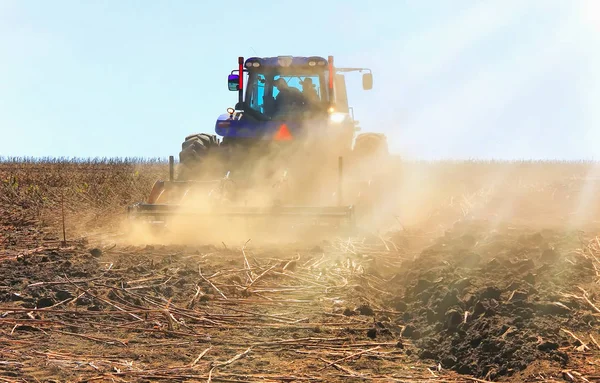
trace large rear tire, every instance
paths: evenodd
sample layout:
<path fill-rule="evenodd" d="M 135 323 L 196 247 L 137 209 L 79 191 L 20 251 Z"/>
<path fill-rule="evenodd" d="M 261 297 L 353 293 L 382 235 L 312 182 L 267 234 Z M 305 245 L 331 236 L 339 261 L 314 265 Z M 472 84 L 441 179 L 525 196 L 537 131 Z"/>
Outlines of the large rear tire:
<path fill-rule="evenodd" d="M 207 154 L 211 147 L 220 145 L 216 135 L 212 135 L 205 133 L 201 133 L 187 136 L 182 144 L 182 149 L 179 154 L 179 158 L 181 163 L 192 161 L 197 161 Z"/>
<path fill-rule="evenodd" d="M 378 158 L 382 156 L 387 156 L 389 153 L 387 138 L 384 134 L 378 133 L 365 133 L 357 135 L 353 150 L 355 156 L 363 159 L 366 158 L 373 157 Z"/>
<path fill-rule="evenodd" d="M 193 178 L 203 178 L 203 176 L 210 175 L 211 164 L 208 163 L 208 159 L 211 154 L 212 149 L 219 147 L 219 142 L 217 136 L 215 135 L 204 133 L 200 133 L 187 136 L 182 144 L 182 149 L 179 154 L 179 159 L 181 167 L 181 172 L 179 178 L 186 180 Z"/>
<path fill-rule="evenodd" d="M 375 227 L 382 214 L 381 209 L 385 207 L 381 205 L 388 190 L 385 185 L 388 178 L 387 167 L 389 160 L 389 152 L 387 138 L 384 134 L 378 133 L 363 133 L 356 137 L 351 156 L 351 176 L 357 188 L 353 191 L 359 195 L 355 202 L 356 219 L 358 223 L 367 227 Z"/>

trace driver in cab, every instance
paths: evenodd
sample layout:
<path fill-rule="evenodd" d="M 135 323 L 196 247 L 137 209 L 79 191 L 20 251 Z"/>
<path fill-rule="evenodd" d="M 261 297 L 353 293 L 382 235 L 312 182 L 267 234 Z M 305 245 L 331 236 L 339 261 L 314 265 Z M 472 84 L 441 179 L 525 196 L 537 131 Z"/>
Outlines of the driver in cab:
<path fill-rule="evenodd" d="M 279 112 L 290 107 L 294 106 L 294 104 L 300 103 L 301 97 L 301 92 L 297 89 L 289 86 L 285 80 L 281 77 L 274 81 L 274 85 L 278 90 L 279 92 L 275 99 L 275 108 L 276 112 Z"/>

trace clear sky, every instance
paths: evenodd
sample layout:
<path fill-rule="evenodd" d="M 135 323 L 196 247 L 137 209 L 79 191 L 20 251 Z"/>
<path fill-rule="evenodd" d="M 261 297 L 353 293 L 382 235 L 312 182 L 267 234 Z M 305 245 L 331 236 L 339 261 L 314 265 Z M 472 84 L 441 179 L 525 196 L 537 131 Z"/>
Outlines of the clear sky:
<path fill-rule="evenodd" d="M 429 159 L 437 158 L 600 159 L 600 0 L 304 0 L 300 1 L 118 0 L 0 0 L 0 156 L 159 157 L 178 154 L 184 136 L 203 131 L 213 132 L 216 117 L 235 104 L 236 93 L 227 91 L 226 76 L 237 64 L 237 56 L 334 55 L 339 66 L 369 66 L 374 72 L 374 90 L 363 92 L 359 73 L 349 77 L 349 99 L 364 130 L 387 133 L 392 151 L 408 156 Z"/>

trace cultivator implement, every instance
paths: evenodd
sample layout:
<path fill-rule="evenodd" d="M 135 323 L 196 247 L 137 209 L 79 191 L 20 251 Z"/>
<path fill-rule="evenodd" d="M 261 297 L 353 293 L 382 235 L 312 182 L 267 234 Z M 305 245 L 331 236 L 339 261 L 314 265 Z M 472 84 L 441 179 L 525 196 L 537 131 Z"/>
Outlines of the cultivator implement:
<path fill-rule="evenodd" d="M 248 222 L 254 219 L 261 219 L 275 223 L 292 222 L 296 224 L 337 226 L 351 229 L 355 227 L 355 210 L 353 205 L 342 204 L 342 160 L 339 161 L 339 175 L 337 192 L 337 204 L 332 206 L 287 205 L 276 201 L 266 205 L 258 206 L 240 202 L 244 198 L 239 196 L 238 185 L 227 175 L 223 178 L 218 180 L 202 181 L 180 181 L 174 179 L 173 157 L 170 156 L 170 176 L 168 181 L 157 181 L 154 186 L 147 201 L 136 203 L 128 207 L 128 217 L 133 220 L 157 224 L 166 224 L 173 219 L 199 219 L 206 223 L 215 220 L 237 218 L 242 218 Z"/>
<path fill-rule="evenodd" d="M 190 206 L 174 204 L 158 204 L 138 203 L 129 207 L 129 215 L 136 218 L 146 217 L 161 221 L 172 216 L 187 217 L 244 217 L 248 218 L 255 217 L 295 217 L 337 219 L 346 221 L 353 224 L 353 206 L 280 206 L 276 205 L 264 207 L 256 206 L 218 206 L 206 208 L 195 208 Z"/>

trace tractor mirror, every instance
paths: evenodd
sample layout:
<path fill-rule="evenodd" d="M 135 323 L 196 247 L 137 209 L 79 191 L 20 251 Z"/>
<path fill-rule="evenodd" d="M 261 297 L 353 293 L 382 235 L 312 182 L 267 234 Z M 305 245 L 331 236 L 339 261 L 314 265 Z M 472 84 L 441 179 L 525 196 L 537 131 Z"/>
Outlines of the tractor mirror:
<path fill-rule="evenodd" d="M 238 91 L 239 89 L 239 75 L 230 74 L 229 76 L 228 74 L 228 89 L 231 91 Z"/>
<path fill-rule="evenodd" d="M 362 78 L 363 88 L 364 90 L 368 90 L 372 89 L 373 85 L 373 77 L 372 73 L 364 73 Z"/>

